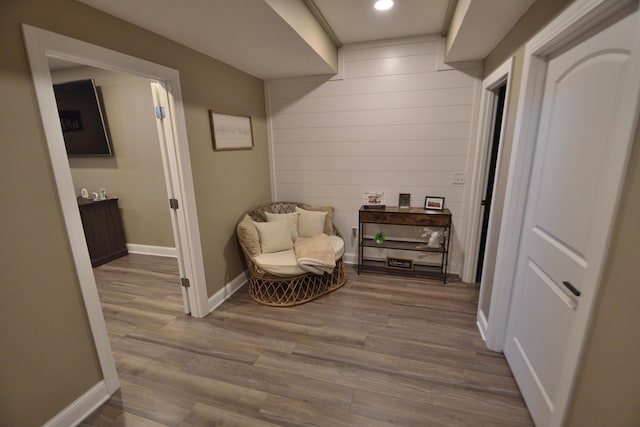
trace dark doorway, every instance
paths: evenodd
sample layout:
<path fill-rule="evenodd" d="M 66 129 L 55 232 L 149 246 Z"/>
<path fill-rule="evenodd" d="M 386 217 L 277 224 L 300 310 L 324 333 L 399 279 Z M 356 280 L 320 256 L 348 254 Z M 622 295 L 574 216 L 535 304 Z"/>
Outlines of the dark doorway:
<path fill-rule="evenodd" d="M 482 273 L 490 214 L 491 203 L 493 194 L 499 147 L 502 125 L 503 113 L 506 94 L 506 82 L 494 90 L 497 96 L 495 103 L 493 128 L 488 166 L 486 188 L 484 197 L 481 203 L 483 207 L 483 216 L 479 249 L 478 254 L 478 262 L 476 272 L 476 282 L 481 282 Z"/>

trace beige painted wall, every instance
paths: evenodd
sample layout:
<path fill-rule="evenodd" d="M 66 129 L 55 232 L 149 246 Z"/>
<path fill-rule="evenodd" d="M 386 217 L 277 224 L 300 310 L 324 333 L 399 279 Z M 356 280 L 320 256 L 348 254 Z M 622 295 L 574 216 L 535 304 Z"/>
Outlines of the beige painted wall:
<path fill-rule="evenodd" d="M 529 40 L 549 22 L 570 4 L 574 0 L 537 0 L 517 22 L 512 29 L 487 56 L 484 61 L 484 71 L 486 77 L 505 61 L 505 60 L 515 52 Z"/>
<path fill-rule="evenodd" d="M 113 157 L 70 157 L 69 161 L 76 194 L 80 195 L 81 188 L 87 188 L 89 192 L 97 192 L 103 187 L 107 189 L 109 197 L 117 197 L 123 221 L 127 243 L 175 248 L 163 169 L 152 95 L 149 80 L 136 76 L 83 66 L 52 72 L 53 83 L 93 78 L 102 96 L 105 116 L 114 153 Z"/>
<path fill-rule="evenodd" d="M 640 294 L 637 277 L 639 229 L 636 222 L 640 215 L 640 134 L 636 139 L 631 157 L 611 247 L 587 339 L 586 347 L 576 377 L 576 385 L 568 407 L 566 425 L 571 427 L 610 426 L 640 426 L 640 412 L 638 408 L 638 397 L 640 393 L 640 367 L 637 362 L 640 358 L 640 343 L 634 326 L 640 324 L 640 312 L 638 305 Z M 497 68 L 509 55 L 515 55 L 516 64 L 522 63 L 525 43 L 547 23 L 572 1 L 538 0 L 499 45 L 489 54 L 484 63 L 485 77 Z M 511 110 L 507 119 L 507 136 L 504 148 L 510 150 L 516 113 L 516 105 L 511 103 Z M 521 64 L 514 72 L 514 85 L 511 90 L 516 92 L 521 76 Z M 499 186 L 504 179 L 501 173 Z M 504 190 L 500 190 L 499 194 L 504 197 Z M 502 159 L 508 161 L 508 156 Z"/>
<path fill-rule="evenodd" d="M 101 375 L 90 334 L 50 165 L 40 117 L 26 57 L 20 24 L 26 23 L 178 69 L 180 73 L 204 257 L 208 294 L 212 294 L 243 270 L 234 238 L 235 222 L 242 212 L 253 205 L 271 200 L 266 139 L 263 82 L 224 64 L 72 0 L 3 0 L 0 4 L 0 37 L 3 53 L 0 57 L 0 141 L 3 151 L 0 161 L 1 195 L 6 204 L 0 223 L 3 243 L 0 255 L 0 268 L 3 273 L 0 293 L 0 425 L 37 426 L 51 418 L 101 379 Z M 255 148 L 249 151 L 213 152 L 207 110 L 211 109 L 253 115 Z"/>

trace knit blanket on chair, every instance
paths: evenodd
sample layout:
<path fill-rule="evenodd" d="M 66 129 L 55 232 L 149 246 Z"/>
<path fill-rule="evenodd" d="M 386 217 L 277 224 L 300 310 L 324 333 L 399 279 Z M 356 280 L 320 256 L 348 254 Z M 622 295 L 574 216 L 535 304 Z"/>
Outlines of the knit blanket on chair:
<path fill-rule="evenodd" d="M 323 233 L 312 237 L 299 237 L 294 244 L 294 251 L 296 256 L 297 264 L 303 270 L 320 275 L 326 273 L 331 273 L 336 266 L 334 256 L 335 256 L 333 248 L 327 235 Z"/>

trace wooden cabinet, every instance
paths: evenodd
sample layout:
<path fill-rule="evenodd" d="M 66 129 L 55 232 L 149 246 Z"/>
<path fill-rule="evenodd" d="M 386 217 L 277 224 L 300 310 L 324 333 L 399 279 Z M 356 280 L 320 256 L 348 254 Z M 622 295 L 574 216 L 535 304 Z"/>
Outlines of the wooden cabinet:
<path fill-rule="evenodd" d="M 86 199 L 78 199 L 78 203 L 85 236 L 91 261 L 93 267 L 100 265 L 122 256 L 127 255 L 126 243 L 122 221 L 118 206 L 118 199 L 114 198 L 98 201 Z"/>
<path fill-rule="evenodd" d="M 446 284 L 447 276 L 451 223 L 451 213 L 447 208 L 440 211 L 411 208 L 387 207 L 380 209 L 367 209 L 363 207 L 359 211 L 359 237 L 358 260 L 358 275 L 361 271 L 376 272 L 382 272 L 415 276 L 439 276 Z M 443 234 L 440 243 L 435 247 L 427 247 L 424 240 L 417 238 L 395 238 L 391 236 L 387 236 L 382 244 L 376 243 L 373 238 L 365 235 L 365 224 L 379 224 L 428 227 L 441 230 Z M 377 259 L 373 257 L 366 257 L 365 248 L 381 248 L 386 249 L 439 254 L 440 264 L 417 264 L 411 259 L 388 257 L 384 260 Z"/>

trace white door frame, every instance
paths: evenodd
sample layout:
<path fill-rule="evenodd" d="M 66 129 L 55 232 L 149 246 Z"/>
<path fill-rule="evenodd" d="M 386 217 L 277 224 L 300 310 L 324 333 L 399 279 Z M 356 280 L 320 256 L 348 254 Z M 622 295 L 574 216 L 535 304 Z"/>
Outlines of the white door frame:
<path fill-rule="evenodd" d="M 174 134 L 177 143 L 174 150 L 167 150 L 167 155 L 175 157 L 178 175 L 173 177 L 173 195 L 180 200 L 180 212 L 186 228 L 175 248 L 183 251 L 183 259 L 188 260 L 185 271 L 191 283 L 189 290 L 190 309 L 193 317 L 202 317 L 208 314 L 207 296 L 194 193 L 179 75 L 178 71 L 134 57 L 24 24 L 23 30 L 33 81 L 58 193 L 73 257 L 88 318 L 100 364 L 109 393 L 113 393 L 119 387 L 117 375 L 98 295 L 95 281 L 85 240 L 57 111 L 48 61 L 48 57 L 55 57 L 108 70 L 132 74 L 166 83 L 173 114 Z"/>
<path fill-rule="evenodd" d="M 167 194 L 169 198 L 177 198 L 176 195 L 174 177 L 179 176 L 179 168 L 177 164 L 177 159 L 175 155 L 168 155 L 169 151 L 174 154 L 177 148 L 175 143 L 176 139 L 174 132 L 175 127 L 174 123 L 173 104 L 170 99 L 166 82 L 155 81 L 151 81 L 151 89 L 154 105 L 156 108 L 156 126 L 160 141 L 160 147 Z M 181 242 L 181 237 L 180 229 L 185 231 L 184 216 L 178 214 L 178 210 L 171 209 L 170 216 L 174 238 L 174 242 Z M 180 277 L 189 277 L 187 266 L 188 264 L 182 255 L 181 251 L 176 250 Z M 188 288 L 181 287 L 183 297 L 184 313 L 190 313 L 191 309 L 191 305 Z M 164 115 L 166 117 L 158 117 L 159 113 Z"/>
<path fill-rule="evenodd" d="M 632 0 L 577 0 L 526 44 L 525 51 L 521 89 L 519 97 L 512 153 L 510 159 L 509 174 L 496 263 L 491 304 L 491 317 L 489 321 L 487 333 L 492 343 L 492 349 L 498 351 L 503 350 L 508 317 L 525 209 L 527 193 L 532 166 L 547 65 L 546 57 L 561 50 L 579 37 L 587 33 L 633 2 Z M 618 119 L 617 133 L 632 142 L 634 135 L 639 108 L 637 101 L 635 105 L 628 105 Z M 616 202 L 611 208 L 614 216 L 620 199 L 620 190 L 615 198 Z M 640 75 L 640 64 L 630 63 L 630 69 Z M 626 169 L 618 171 L 617 180 L 622 183 Z M 577 357 L 583 345 L 583 336 L 576 347 Z M 584 312 L 590 319 L 592 307 Z M 636 80 L 633 84 L 640 85 L 640 81 Z M 630 91 L 638 88 L 629 87 Z M 608 241 L 602 244 L 608 246 Z"/>
<path fill-rule="evenodd" d="M 466 218 L 464 252 L 463 274 L 462 278 L 463 282 L 474 283 L 476 275 L 482 222 L 481 217 L 481 204 L 486 186 L 488 174 L 487 164 L 494 130 L 494 107 L 497 97 L 494 90 L 506 82 L 506 97 L 503 111 L 501 133 L 499 143 L 498 159 L 495 176 L 498 176 L 504 136 L 505 125 L 508 109 L 508 100 L 511 83 L 511 76 L 513 61 L 511 57 L 482 82 L 480 106 L 479 111 L 479 124 L 476 139 L 476 146 L 473 161 L 473 168 L 469 188 L 469 197 L 465 204 L 467 208 L 463 217 Z M 493 232 L 494 227 L 490 227 L 489 232 Z M 489 209 L 493 210 L 493 201 Z M 490 217 L 490 225 L 493 219 Z"/>
<path fill-rule="evenodd" d="M 509 106 L 509 97 L 513 65 L 513 58 L 511 57 L 483 80 L 480 107 L 480 120 L 477 139 L 473 173 L 470 187 L 471 195 L 467 217 L 468 223 L 468 231 L 465 246 L 466 247 L 463 272 L 463 281 L 468 282 L 475 281 L 482 223 L 481 218 L 481 201 L 484 196 L 488 175 L 488 159 L 495 129 L 495 107 L 498 97 L 494 90 L 506 83 L 505 98 L 503 110 L 496 167 L 494 174 L 495 178 L 499 176 L 502 156 L 505 127 Z M 485 274 L 483 273 L 480 285 L 480 298 L 478 304 L 477 323 L 483 338 L 487 341 L 488 327 L 488 318 L 487 313 L 482 312 L 483 300 L 483 287 L 486 286 Z M 489 224 L 487 235 L 487 243 L 492 239 L 488 237 L 499 230 L 494 214 L 496 197 L 493 197 L 489 207 L 490 211 Z M 484 267 L 483 272 L 488 270 Z M 491 348 L 488 342 L 487 346 Z"/>

